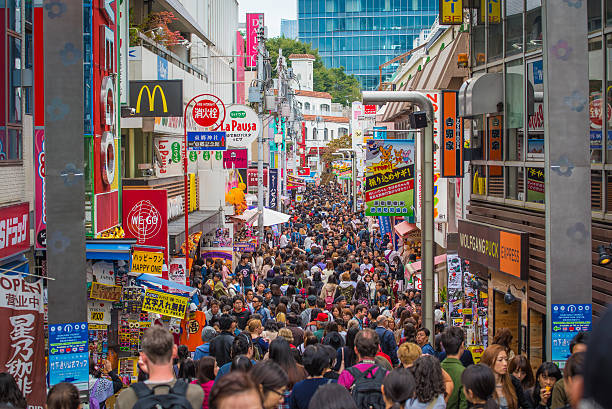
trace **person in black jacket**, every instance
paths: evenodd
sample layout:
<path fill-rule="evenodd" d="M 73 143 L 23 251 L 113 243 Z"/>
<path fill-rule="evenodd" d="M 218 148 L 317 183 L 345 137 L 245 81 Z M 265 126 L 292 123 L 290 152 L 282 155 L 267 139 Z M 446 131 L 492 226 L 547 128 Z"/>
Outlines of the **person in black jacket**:
<path fill-rule="evenodd" d="M 541 364 L 536 373 L 535 380 L 535 386 L 525 393 L 533 408 L 540 409 L 547 409 L 551 407 L 552 403 L 552 393 L 553 387 L 558 380 L 562 378 L 562 373 L 558 366 L 552 362 L 545 362 Z"/>
<path fill-rule="evenodd" d="M 396 366 L 398 363 L 397 350 L 398 349 L 396 341 L 393 332 L 389 330 L 384 326 L 387 321 L 387 317 L 381 314 L 377 319 L 377 326 L 375 330 L 378 335 L 380 339 L 380 345 L 382 352 L 389 356 L 391 360 L 393 366 Z"/>
<path fill-rule="evenodd" d="M 233 333 L 235 329 L 236 323 L 229 314 L 222 314 L 219 318 L 219 328 L 221 332 L 214 338 L 210 342 L 210 355 L 215 357 L 218 366 L 220 367 L 231 361 L 231 347 L 233 343 L 234 337 Z"/>

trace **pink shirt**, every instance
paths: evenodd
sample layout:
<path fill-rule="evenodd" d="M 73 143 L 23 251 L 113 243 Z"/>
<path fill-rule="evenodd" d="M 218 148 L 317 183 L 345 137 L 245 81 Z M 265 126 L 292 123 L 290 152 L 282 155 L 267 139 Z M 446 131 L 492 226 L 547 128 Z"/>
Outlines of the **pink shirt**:
<path fill-rule="evenodd" d="M 204 392 L 204 398 L 202 406 L 202 409 L 208 409 L 209 407 L 209 397 L 211 389 L 212 388 L 214 384 L 214 380 L 212 380 L 203 384 L 199 384 L 198 382 L 199 381 L 195 380 L 190 383 L 194 384 L 198 384 L 201 386 Z"/>
<path fill-rule="evenodd" d="M 350 389 L 354 382 L 354 378 L 350 372 L 345 369 L 340 375 L 337 383 L 344 386 L 348 389 Z M 375 365 L 370 363 L 359 363 L 352 367 L 359 369 L 359 371 L 363 372 L 367 371 L 370 367 Z M 381 368 L 377 367 L 371 372 L 373 373 L 367 377 L 370 378 Z"/>

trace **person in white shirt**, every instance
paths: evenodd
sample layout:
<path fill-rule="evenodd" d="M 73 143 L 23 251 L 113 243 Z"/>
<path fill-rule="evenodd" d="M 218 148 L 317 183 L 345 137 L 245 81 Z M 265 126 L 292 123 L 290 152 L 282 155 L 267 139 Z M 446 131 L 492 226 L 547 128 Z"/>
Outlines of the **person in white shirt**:
<path fill-rule="evenodd" d="M 287 246 L 289 241 L 286 234 L 286 231 L 284 231 L 280 238 L 280 244 L 279 242 L 280 248 L 286 248 Z"/>
<path fill-rule="evenodd" d="M 305 248 L 306 252 L 310 252 L 311 251 L 311 247 L 314 241 L 312 237 L 309 235 L 305 238 L 304 243 L 304 250 Z"/>

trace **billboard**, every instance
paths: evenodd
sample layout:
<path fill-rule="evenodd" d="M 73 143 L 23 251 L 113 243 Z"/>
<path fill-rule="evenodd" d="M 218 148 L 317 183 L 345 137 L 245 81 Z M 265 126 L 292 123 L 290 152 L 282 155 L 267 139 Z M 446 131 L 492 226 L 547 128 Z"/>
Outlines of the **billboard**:
<path fill-rule="evenodd" d="M 28 251 L 30 247 L 29 208 L 28 203 L 19 203 L 21 204 L 11 205 L 0 208 L 0 260 Z"/>
<path fill-rule="evenodd" d="M 130 81 L 129 86 L 130 106 L 135 109 L 134 117 L 182 117 L 184 113 L 183 110 L 183 87 L 182 80 L 163 80 L 161 81 Z"/>
<path fill-rule="evenodd" d="M 236 90 L 236 102 L 239 104 L 243 104 L 246 102 L 245 93 L 245 42 L 243 36 L 238 30 L 236 33 Z"/>
<path fill-rule="evenodd" d="M 366 203 L 366 216 L 413 216 L 414 180 L 414 140 L 368 140 L 366 151 L 365 197 Z"/>
<path fill-rule="evenodd" d="M 458 91 L 442 91 L 442 115 L 443 119 L 442 123 L 443 131 L 441 136 L 442 140 L 441 151 L 441 173 L 442 177 L 463 177 L 463 156 L 462 123 L 458 115 Z"/>
<path fill-rule="evenodd" d="M 247 13 L 246 17 L 247 35 L 247 67 L 256 67 L 258 40 L 257 36 L 260 27 L 263 27 L 264 23 L 264 13 Z"/>
<path fill-rule="evenodd" d="M 123 190 L 123 226 L 125 233 L 125 238 L 136 238 L 137 244 L 164 247 L 165 261 L 168 262 L 168 203 L 167 190 L 137 189 L 131 190 Z"/>

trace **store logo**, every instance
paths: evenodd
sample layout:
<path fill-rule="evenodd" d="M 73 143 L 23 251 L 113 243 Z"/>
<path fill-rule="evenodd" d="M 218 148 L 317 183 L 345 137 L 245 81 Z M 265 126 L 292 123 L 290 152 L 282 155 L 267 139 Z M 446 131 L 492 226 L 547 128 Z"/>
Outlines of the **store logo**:
<path fill-rule="evenodd" d="M 138 244 L 144 244 L 147 240 L 155 237 L 160 232 L 162 220 L 161 215 L 157 208 L 148 200 L 141 200 L 134 205 L 128 214 L 127 223 L 127 228 L 130 233 L 137 238 Z"/>
<path fill-rule="evenodd" d="M 234 111 L 230 112 L 230 117 L 233 118 L 245 118 L 246 116 L 246 112 L 244 111 Z"/>
<path fill-rule="evenodd" d="M 163 90 L 160 85 L 155 85 L 153 88 L 152 94 L 148 85 L 143 85 L 139 92 L 136 107 L 136 112 L 137 114 L 141 112 L 141 101 L 143 93 L 146 89 L 149 103 L 149 111 L 152 112 L 154 111 L 155 101 L 155 96 L 158 88 L 162 98 L 163 108 L 163 112 L 167 113 L 168 111 L 166 98 Z"/>

